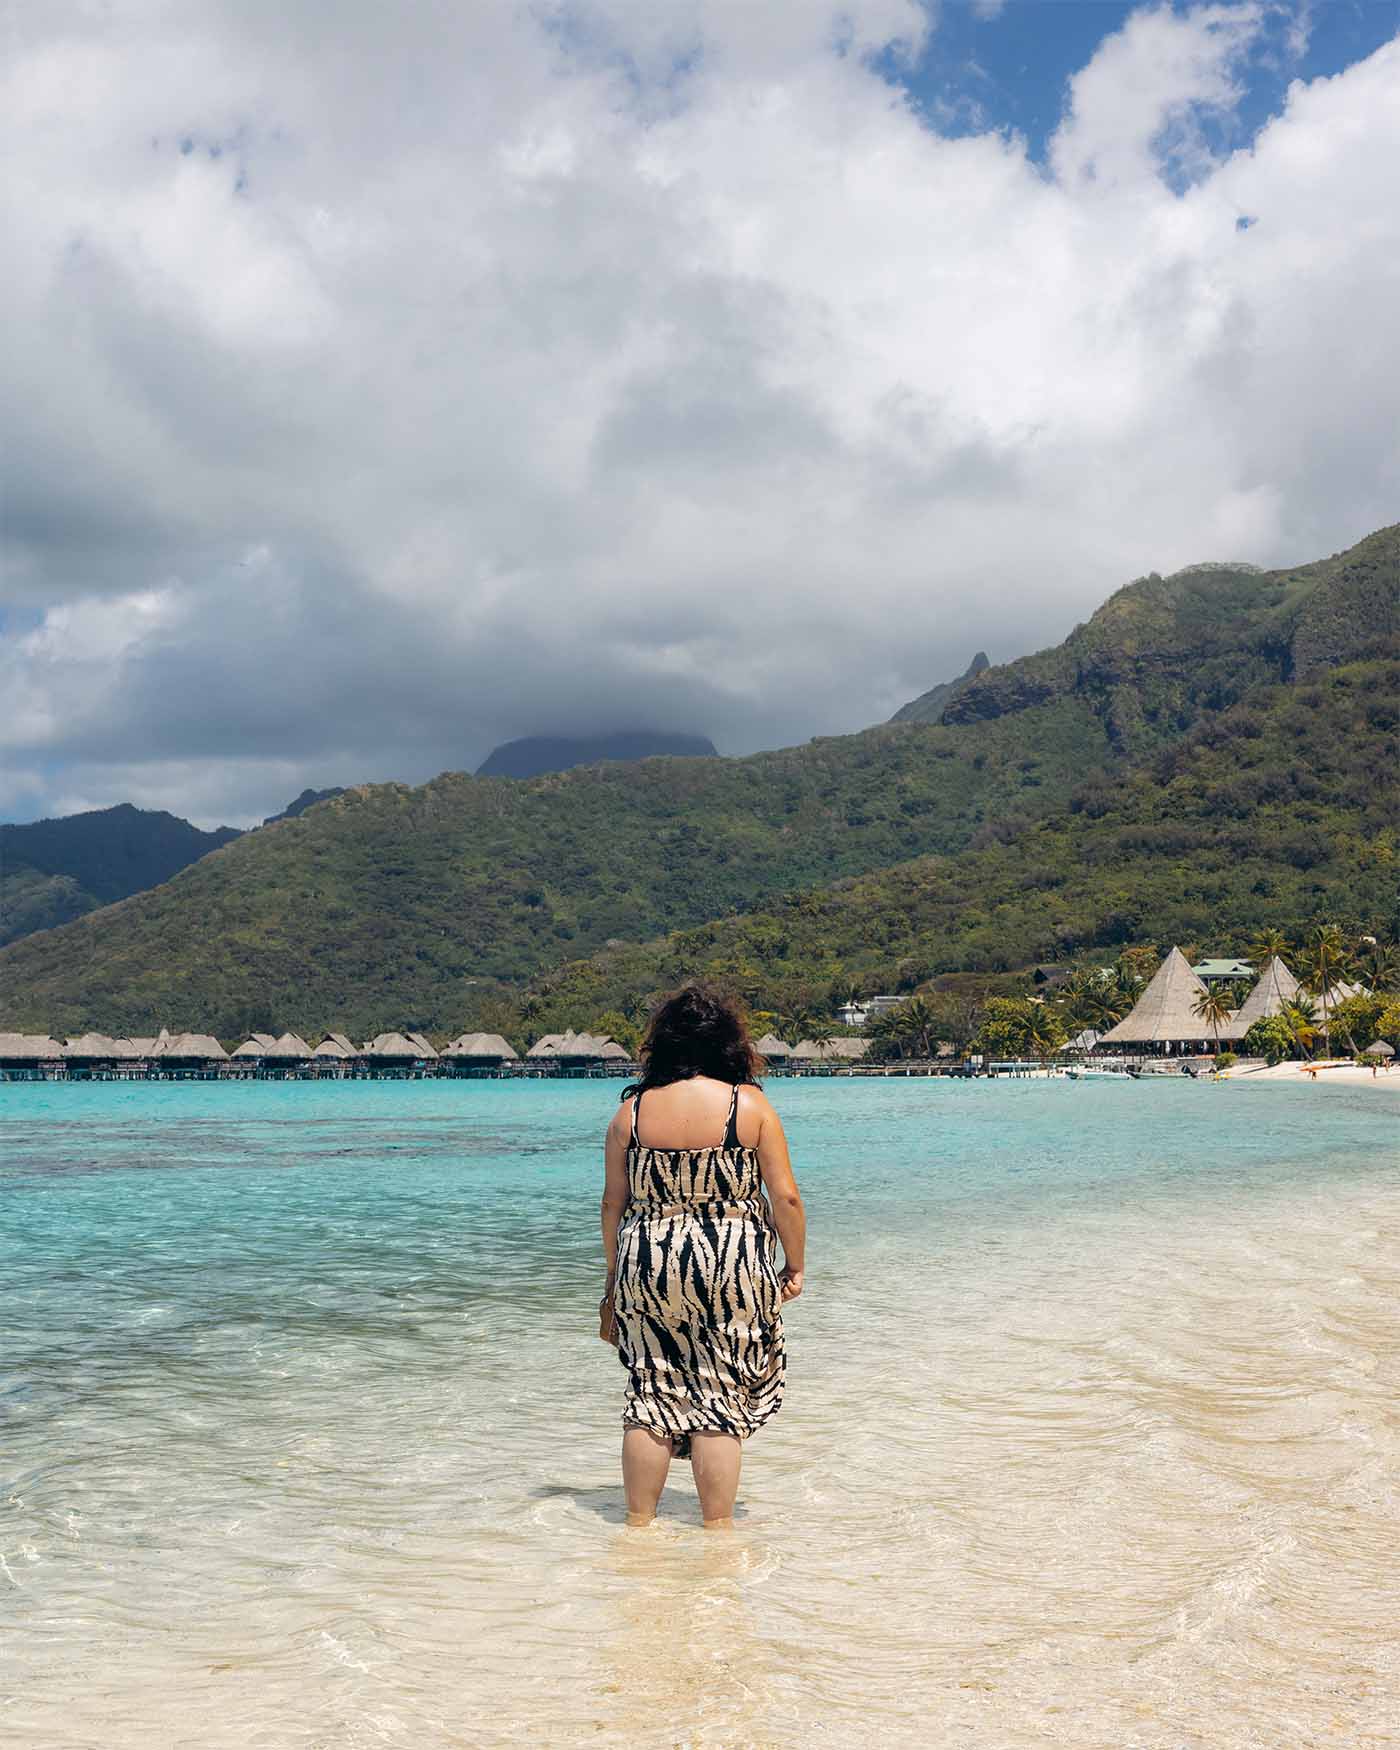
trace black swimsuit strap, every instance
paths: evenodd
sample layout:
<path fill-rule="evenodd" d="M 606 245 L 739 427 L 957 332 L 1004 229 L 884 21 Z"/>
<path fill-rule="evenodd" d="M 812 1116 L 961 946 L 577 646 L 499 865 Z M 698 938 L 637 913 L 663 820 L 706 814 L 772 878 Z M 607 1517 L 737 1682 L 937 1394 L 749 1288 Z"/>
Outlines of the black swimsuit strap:
<path fill-rule="evenodd" d="M 726 1150 L 737 1150 L 740 1146 L 737 1129 L 737 1106 L 739 1087 L 735 1084 L 722 1146 Z"/>
<path fill-rule="evenodd" d="M 638 1136 L 638 1115 L 641 1096 L 639 1092 L 634 1098 L 632 1104 L 631 1131 L 631 1143 L 634 1148 L 640 1148 Z"/>

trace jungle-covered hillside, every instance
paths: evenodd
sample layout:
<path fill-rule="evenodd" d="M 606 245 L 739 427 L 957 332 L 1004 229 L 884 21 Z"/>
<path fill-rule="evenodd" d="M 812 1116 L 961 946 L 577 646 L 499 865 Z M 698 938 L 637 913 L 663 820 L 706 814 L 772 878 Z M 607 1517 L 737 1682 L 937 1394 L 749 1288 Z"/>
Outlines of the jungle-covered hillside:
<path fill-rule="evenodd" d="M 0 950 L 0 1026 L 119 1032 L 195 1026 L 228 1035 L 255 1027 L 452 1030 L 509 1012 L 528 992 L 585 1020 L 597 990 L 636 995 L 684 966 L 727 968 L 751 991 L 845 973 L 905 979 L 923 967 L 996 964 L 1098 941 L 1229 930 L 1249 895 L 1262 908 L 1366 910 L 1383 884 L 1387 794 L 1395 796 L 1394 666 L 1335 667 L 1394 649 L 1400 596 L 1400 526 L 1327 561 L 1273 574 L 1213 565 L 1127 585 L 1058 648 L 967 677 L 937 722 L 904 722 L 741 759 L 664 759 L 590 766 L 527 781 L 446 774 L 425 786 L 362 786 L 230 843 L 156 888 Z"/>

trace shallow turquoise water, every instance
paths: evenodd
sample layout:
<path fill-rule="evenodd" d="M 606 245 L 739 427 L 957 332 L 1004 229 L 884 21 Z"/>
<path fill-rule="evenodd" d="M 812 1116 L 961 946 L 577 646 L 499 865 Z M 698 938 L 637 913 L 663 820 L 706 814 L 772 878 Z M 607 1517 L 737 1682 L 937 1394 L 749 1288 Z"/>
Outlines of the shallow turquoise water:
<path fill-rule="evenodd" d="M 599 1285 L 600 1137 L 619 1092 L 615 1082 L 0 1085 L 0 1264 L 6 1281 L 1 1602 L 13 1639 L 0 1716 L 33 1743 L 349 1744 L 918 1742 L 932 1710 L 959 1742 L 1036 1743 L 1063 1684 L 1095 1687 L 1056 1729 L 1060 1742 L 1193 1743 L 1195 1710 L 1215 1709 L 1214 1744 L 1270 1742 L 1251 1673 L 1278 1693 L 1277 1654 L 1304 1734 L 1337 1717 L 1395 1717 L 1394 1671 L 1363 1625 L 1399 1545 L 1394 1487 L 1377 1480 L 1394 1449 L 1397 1316 L 1386 1285 L 1400 1286 L 1400 1101 L 1386 1090 L 1160 1082 L 780 1082 L 774 1085 L 810 1214 L 809 1291 L 791 1310 L 789 1406 L 746 1456 L 746 1527 L 725 1554 L 704 1543 L 679 1466 L 664 1528 L 647 1543 L 619 1529 L 614 1464 L 622 1376 L 591 1332 Z M 1249 1576 L 1238 1611 L 1210 1617 L 1223 1551 Z M 1313 1683 L 1318 1634 L 1303 1582 L 1347 1647 Z M 709 1620 L 743 1622 L 746 1659 L 708 1658 Z M 1356 1493 L 1377 1571 L 1354 1542 L 1337 1491 Z M 1171 1664 L 1172 1637 L 1190 1632 L 1194 1678 Z"/>

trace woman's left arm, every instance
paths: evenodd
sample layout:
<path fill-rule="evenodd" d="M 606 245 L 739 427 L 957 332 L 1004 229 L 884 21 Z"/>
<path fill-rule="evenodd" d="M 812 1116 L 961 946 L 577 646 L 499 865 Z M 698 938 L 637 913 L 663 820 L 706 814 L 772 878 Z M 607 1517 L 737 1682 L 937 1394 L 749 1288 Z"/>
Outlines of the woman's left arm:
<path fill-rule="evenodd" d="M 627 1107 L 622 1105 L 609 1126 L 605 1142 L 605 1181 L 601 1207 L 601 1227 L 607 1274 L 605 1295 L 611 1295 L 616 1279 L 618 1227 L 629 1199 L 626 1155 L 628 1140 Z"/>

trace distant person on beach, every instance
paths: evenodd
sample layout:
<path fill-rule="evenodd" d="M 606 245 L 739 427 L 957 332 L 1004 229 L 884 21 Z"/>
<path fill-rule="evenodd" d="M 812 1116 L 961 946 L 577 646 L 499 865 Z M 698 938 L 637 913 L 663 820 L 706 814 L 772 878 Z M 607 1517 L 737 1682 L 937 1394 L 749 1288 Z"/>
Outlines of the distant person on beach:
<path fill-rule="evenodd" d="M 622 1468 L 629 1526 L 651 1524 L 673 1455 L 690 1459 L 706 1529 L 730 1529 L 740 1476 L 741 1442 L 778 1411 L 783 1397 L 785 1359 L 782 1305 L 802 1293 L 806 1220 L 779 1117 L 755 1081 L 762 1065 L 737 1006 L 712 989 L 691 984 L 666 997 L 653 1012 L 641 1050 L 642 1078 L 628 1088 L 606 1135 L 602 1231 L 608 1273 L 602 1309 L 605 1327 L 612 1312 L 620 1358 L 628 1372 L 623 1414 Z M 777 1266 L 775 1228 L 785 1260 Z"/>

